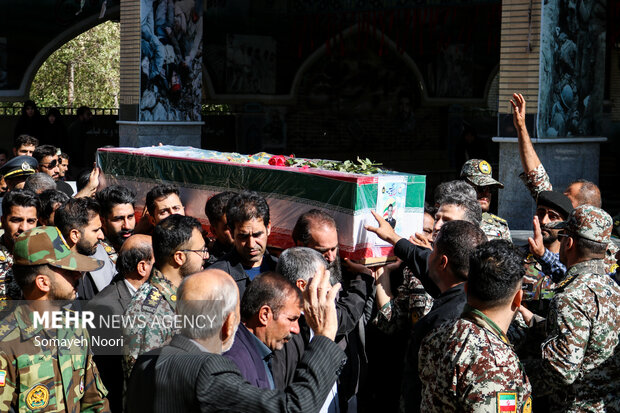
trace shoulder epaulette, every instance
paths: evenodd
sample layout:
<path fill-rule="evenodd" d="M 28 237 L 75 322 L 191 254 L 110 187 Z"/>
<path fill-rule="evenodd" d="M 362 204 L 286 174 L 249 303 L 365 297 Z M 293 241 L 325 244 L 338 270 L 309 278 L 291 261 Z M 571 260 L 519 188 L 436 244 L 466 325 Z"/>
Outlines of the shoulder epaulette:
<path fill-rule="evenodd" d="M 9 316 L 4 319 L 0 325 L 0 341 L 4 340 L 4 338 L 8 336 L 11 332 L 17 328 L 17 321 L 15 317 L 13 316 Z"/>
<path fill-rule="evenodd" d="M 488 214 L 488 217 L 487 222 L 491 222 L 495 221 L 499 222 L 503 224 L 507 224 L 507 221 L 504 219 L 496 215 L 490 213 L 486 213 Z"/>
<path fill-rule="evenodd" d="M 142 309 L 147 312 L 154 313 L 160 301 L 163 297 L 160 291 L 156 287 L 151 287 L 151 288 L 144 301 L 143 300 Z"/>

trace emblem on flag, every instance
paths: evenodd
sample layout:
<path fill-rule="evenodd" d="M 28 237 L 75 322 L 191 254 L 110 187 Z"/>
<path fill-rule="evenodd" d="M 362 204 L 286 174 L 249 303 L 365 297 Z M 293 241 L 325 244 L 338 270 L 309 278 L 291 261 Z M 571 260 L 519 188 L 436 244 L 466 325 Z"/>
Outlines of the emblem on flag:
<path fill-rule="evenodd" d="M 516 413 L 517 409 L 517 393 L 501 393 L 501 392 L 497 394 L 497 412 L 506 413 Z"/>

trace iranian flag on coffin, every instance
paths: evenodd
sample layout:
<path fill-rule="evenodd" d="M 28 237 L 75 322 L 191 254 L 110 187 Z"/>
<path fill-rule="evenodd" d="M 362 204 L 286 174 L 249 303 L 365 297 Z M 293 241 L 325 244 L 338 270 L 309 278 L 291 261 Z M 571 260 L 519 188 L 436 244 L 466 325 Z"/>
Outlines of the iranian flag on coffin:
<path fill-rule="evenodd" d="M 408 237 L 422 229 L 425 188 L 425 176 L 391 172 L 368 175 L 329 171 L 318 169 L 267 165 L 270 154 L 244 155 L 204 150 L 188 147 L 162 146 L 139 148 L 100 148 L 97 153 L 97 163 L 104 173 L 103 186 L 118 184 L 135 190 L 137 203 L 136 207 L 137 215 L 143 210 L 145 195 L 153 186 L 164 182 L 177 184 L 180 188 L 181 196 L 187 214 L 197 218 L 208 228 L 208 220 L 204 213 L 205 202 L 214 194 L 227 190 L 237 191 L 248 190 L 256 191 L 267 199 L 270 209 L 272 229 L 268 242 L 270 247 L 283 249 L 293 246 L 291 235 L 293 227 L 301 214 L 313 208 L 322 209 L 334 217 L 338 225 L 341 256 L 372 263 L 373 258 L 386 257 L 392 254 L 392 248 L 364 229 L 364 225 L 376 225 L 370 210 L 376 210 L 386 218 L 391 217 L 397 231 L 401 236 Z"/>

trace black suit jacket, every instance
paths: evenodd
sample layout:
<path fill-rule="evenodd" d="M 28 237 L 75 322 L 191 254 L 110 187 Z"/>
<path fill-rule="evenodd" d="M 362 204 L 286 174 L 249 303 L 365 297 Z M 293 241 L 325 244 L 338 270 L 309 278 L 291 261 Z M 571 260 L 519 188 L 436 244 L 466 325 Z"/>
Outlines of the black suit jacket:
<path fill-rule="evenodd" d="M 122 364 L 122 357 L 123 351 L 122 346 L 114 347 L 106 344 L 106 346 L 93 346 L 94 360 L 99 369 L 101 378 L 109 392 L 108 397 L 112 413 L 122 412 L 123 373 Z M 86 310 L 95 312 L 95 326 L 100 325 L 98 321 L 100 316 L 123 315 L 133 297 L 122 279 L 116 279 L 86 304 Z M 98 336 L 109 339 L 117 339 L 121 337 L 122 333 L 121 329 L 103 328 L 101 329 L 89 329 L 91 336 Z"/>
<path fill-rule="evenodd" d="M 96 311 L 105 311 L 114 314 L 124 314 L 132 298 L 132 296 L 123 279 L 117 279 L 107 286 L 92 299 L 87 303 L 87 308 Z"/>
<path fill-rule="evenodd" d="M 300 364 L 293 383 L 286 391 L 259 389 L 246 382 L 233 362 L 220 355 L 200 351 L 199 347 L 182 335 L 175 335 L 169 344 L 155 352 L 150 352 L 139 357 L 132 371 L 128 386 L 126 413 L 142 412 L 155 413 L 224 412 L 318 412 L 336 379 L 344 358 L 344 354 L 333 341 L 321 336 L 315 337 L 306 349 L 303 360 Z"/>
<path fill-rule="evenodd" d="M 220 260 L 209 266 L 209 269 L 219 269 L 224 271 L 233 277 L 239 289 L 239 297 L 243 297 L 245 289 L 251 281 L 244 269 L 241 262 L 241 258 L 234 247 L 232 251 L 227 254 Z M 277 264 L 277 258 L 272 256 L 266 251 L 263 257 L 263 265 L 267 268 L 266 271 L 274 271 Z"/>
<path fill-rule="evenodd" d="M 430 332 L 446 322 L 452 320 L 456 320 L 460 317 L 467 302 L 467 296 L 464 289 L 464 282 L 443 293 L 435 299 L 431 310 L 415 324 L 412 330 L 406 355 L 403 373 L 402 392 L 402 399 L 405 412 L 420 412 L 421 396 L 421 388 L 422 384 L 419 377 L 418 368 L 418 356 L 422 341 Z"/>
<path fill-rule="evenodd" d="M 338 321 L 338 329 L 335 342 L 344 350 L 347 357 L 338 385 L 338 395 L 340 400 L 341 410 L 346 411 L 345 407 L 349 399 L 356 394 L 365 373 L 367 364 L 365 351 L 363 327 L 364 323 L 363 316 L 367 301 L 374 293 L 374 281 L 371 276 L 359 274 L 345 284 L 345 288 L 340 294 L 336 302 L 336 306 Z M 293 380 L 297 364 L 302 358 L 306 347 L 310 340 L 310 331 L 303 316 L 299 320 L 300 334 L 296 335 L 280 350 L 275 351 L 272 364 L 272 371 L 276 388 L 285 389 Z"/>

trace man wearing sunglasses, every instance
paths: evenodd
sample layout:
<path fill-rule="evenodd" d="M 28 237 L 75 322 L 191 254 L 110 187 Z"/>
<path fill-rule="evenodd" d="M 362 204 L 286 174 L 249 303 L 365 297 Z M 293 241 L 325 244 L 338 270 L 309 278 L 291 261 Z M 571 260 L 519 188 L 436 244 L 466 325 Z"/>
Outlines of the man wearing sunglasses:
<path fill-rule="evenodd" d="M 560 259 L 568 269 L 565 278 L 557 285 L 548 316 L 544 322 L 546 337 L 538 349 L 541 359 L 524 361 L 526 371 L 538 396 L 550 395 L 550 404 L 558 411 L 618 411 L 620 407 L 618 396 L 620 392 L 620 355 L 619 348 L 620 312 L 620 287 L 606 274 L 604 260 L 612 229 L 612 219 L 605 211 L 590 205 L 580 205 L 571 212 L 567 220 L 554 224 L 555 228 L 560 230 Z M 529 311 L 521 309 L 524 319 L 531 327 L 540 322 Z"/>
<path fill-rule="evenodd" d="M 537 195 L 536 204 L 536 213 L 533 219 L 533 237 L 528 238 L 528 245 L 524 246 L 526 256 L 525 263 L 526 273 L 523 283 L 524 296 L 523 300 L 528 309 L 542 316 L 546 316 L 550 301 L 553 295 L 554 283 L 560 282 L 566 274 L 566 267 L 560 261 L 559 253 L 560 249 L 560 240 L 558 236 L 559 229 L 552 228 L 554 224 L 565 220 L 573 209 L 570 199 L 562 193 L 555 191 L 542 191 Z"/>
<path fill-rule="evenodd" d="M 72 197 L 74 192 L 70 185 L 60 179 L 60 167 L 58 159 L 58 149 L 51 145 L 41 145 L 35 149 L 32 156 L 38 161 L 38 171 L 46 174 L 53 178 L 56 181 L 57 189 Z"/>

